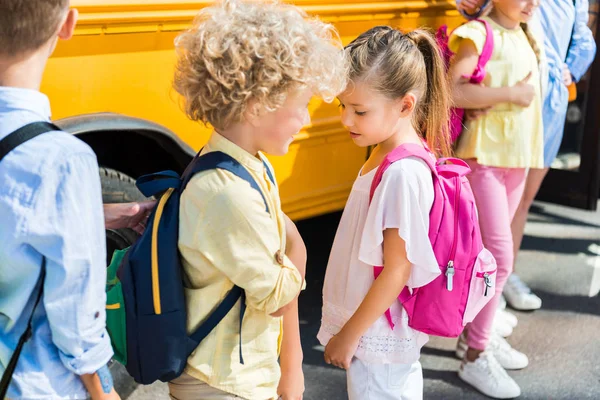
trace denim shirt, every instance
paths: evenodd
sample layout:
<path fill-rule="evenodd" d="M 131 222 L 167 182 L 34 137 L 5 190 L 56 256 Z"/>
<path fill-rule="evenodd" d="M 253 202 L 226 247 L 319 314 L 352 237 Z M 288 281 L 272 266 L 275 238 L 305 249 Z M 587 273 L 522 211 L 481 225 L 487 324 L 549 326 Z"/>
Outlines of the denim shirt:
<path fill-rule="evenodd" d="M 0 375 L 4 371 L 21 335 L 24 331 L 39 289 L 37 285 L 43 256 L 47 261 L 42 300 L 35 311 L 33 321 L 33 337 L 25 344 L 7 395 L 9 399 L 85 399 L 87 395 L 79 375 L 95 372 L 109 361 L 113 353 L 105 326 L 105 285 L 106 275 L 104 223 L 98 165 L 94 152 L 84 143 L 66 132 L 50 132 L 37 137 L 15 149 L 0 162 Z M 14 88 L 0 87 L 0 140 L 27 123 L 50 120 L 49 98 L 36 91 Z"/>

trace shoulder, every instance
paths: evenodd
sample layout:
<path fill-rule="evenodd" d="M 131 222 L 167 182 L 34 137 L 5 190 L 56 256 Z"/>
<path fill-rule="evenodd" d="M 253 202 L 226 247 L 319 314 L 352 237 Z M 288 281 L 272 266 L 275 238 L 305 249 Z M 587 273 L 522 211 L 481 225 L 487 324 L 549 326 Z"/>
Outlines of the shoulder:
<path fill-rule="evenodd" d="M 69 133 L 58 131 L 43 134 L 21 145 L 7 156 L 7 160 L 13 169 L 20 169 L 25 172 L 36 174 L 40 176 L 49 177 L 53 175 L 59 175 L 66 170 L 89 169 L 93 169 L 96 174 L 98 167 L 96 155 L 89 145 Z"/>
<path fill-rule="evenodd" d="M 486 37 L 486 29 L 483 23 L 473 20 L 475 21 L 470 21 L 460 26 L 453 31 L 450 36 L 448 45 L 453 52 L 457 52 L 463 40 L 467 39 L 472 41 L 476 47 L 478 54 L 482 53 Z"/>
<path fill-rule="evenodd" d="M 228 171 L 218 169 L 214 169 L 197 173 L 189 182 L 181 197 L 182 206 L 189 204 L 194 204 L 202 209 L 206 212 L 229 212 L 237 210 L 243 213 L 262 211 L 264 212 L 264 202 L 259 192 L 256 190 L 245 180 Z"/>
<path fill-rule="evenodd" d="M 433 195 L 433 180 L 431 171 L 426 162 L 419 158 L 415 157 L 408 157 L 393 163 L 384 173 L 380 185 L 382 187 L 380 191 L 382 197 L 389 200 L 389 193 L 394 193 L 400 197 L 423 198 L 427 199 Z"/>
<path fill-rule="evenodd" d="M 84 142 L 73 135 L 62 131 L 55 131 L 40 136 L 25 144 L 29 153 L 40 154 L 44 154 L 45 163 L 48 165 L 54 165 L 63 163 L 72 162 L 78 158 L 82 159 L 89 158 L 96 160 L 96 155 L 89 145 Z"/>
<path fill-rule="evenodd" d="M 383 176 L 387 175 L 389 180 L 402 180 L 411 183 L 415 183 L 423 181 L 431 181 L 431 170 L 425 161 L 417 157 L 409 157 L 396 161 L 388 168 Z"/>

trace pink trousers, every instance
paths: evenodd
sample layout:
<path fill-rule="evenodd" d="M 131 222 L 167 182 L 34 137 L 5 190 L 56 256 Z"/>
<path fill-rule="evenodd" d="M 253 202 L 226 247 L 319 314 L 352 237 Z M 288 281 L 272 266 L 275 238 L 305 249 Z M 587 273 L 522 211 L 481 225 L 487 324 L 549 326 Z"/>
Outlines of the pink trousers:
<path fill-rule="evenodd" d="M 526 180 L 526 170 L 522 168 L 508 168 L 490 167 L 479 165 L 475 160 L 467 160 L 472 171 L 469 177 L 479 214 L 480 227 L 484 246 L 493 254 L 497 262 L 498 268 L 496 280 L 496 292 L 494 297 L 482 310 L 468 327 L 467 343 L 469 347 L 480 350 L 485 350 L 491 335 L 493 321 L 504 286 L 512 271 L 514 258 L 513 249 L 513 240 L 511 230 L 511 223 L 523 194 Z"/>

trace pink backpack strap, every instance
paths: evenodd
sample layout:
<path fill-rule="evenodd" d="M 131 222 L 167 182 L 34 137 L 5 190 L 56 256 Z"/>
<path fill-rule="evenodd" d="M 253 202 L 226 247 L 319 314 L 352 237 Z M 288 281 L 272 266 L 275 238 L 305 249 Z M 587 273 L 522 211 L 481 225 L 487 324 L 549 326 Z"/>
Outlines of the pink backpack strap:
<path fill-rule="evenodd" d="M 478 63 L 475 70 L 471 76 L 465 76 L 469 79 L 471 83 L 477 84 L 483 82 L 486 75 L 485 68 L 491 57 L 493 53 L 494 47 L 494 40 L 493 33 L 492 29 L 490 25 L 486 20 L 480 19 L 474 20 L 481 23 L 485 26 L 486 38 L 484 44 L 481 55 L 479 56 Z"/>
<path fill-rule="evenodd" d="M 370 202 L 372 199 L 376 189 L 380 183 L 385 172 L 389 167 L 389 166 L 395 162 L 408 157 L 417 157 L 421 159 L 427 164 L 435 177 L 437 175 L 435 158 L 428 148 L 415 144 L 405 144 L 398 147 L 386 155 L 383 161 L 378 168 L 372 182 L 370 192 Z M 385 314 L 387 320 L 391 328 L 393 329 L 395 325 L 393 322 L 390 310 L 388 309 Z M 373 273 L 376 280 L 383 270 L 383 266 L 374 266 Z M 404 298 L 410 297 L 410 292 L 406 286 L 400 295 L 400 300 L 404 302 Z"/>
<path fill-rule="evenodd" d="M 371 201 L 377 187 L 380 183 L 385 172 L 389 167 L 389 166 L 395 162 L 408 157 L 417 157 L 425 161 L 433 173 L 436 174 L 436 164 L 435 159 L 431 152 L 422 146 L 415 144 L 405 144 L 400 146 L 388 153 L 378 168 L 371 185 L 370 194 L 370 201 Z"/>

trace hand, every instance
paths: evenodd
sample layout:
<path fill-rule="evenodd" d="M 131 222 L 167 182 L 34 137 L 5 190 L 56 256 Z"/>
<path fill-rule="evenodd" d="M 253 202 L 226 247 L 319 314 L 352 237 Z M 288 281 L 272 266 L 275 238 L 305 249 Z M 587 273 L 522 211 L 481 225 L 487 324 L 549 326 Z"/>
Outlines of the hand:
<path fill-rule="evenodd" d="M 485 107 L 487 108 L 477 109 L 469 109 L 465 110 L 465 116 L 467 120 L 476 120 L 480 118 L 488 113 L 492 107 Z"/>
<path fill-rule="evenodd" d="M 484 1 L 482 0 L 462 0 L 458 7 L 458 8 L 462 10 L 468 14 L 472 14 L 476 12 L 476 11 L 480 9 Z"/>
<path fill-rule="evenodd" d="M 155 201 L 145 201 L 147 202 L 132 203 L 104 204 L 104 216 L 106 229 L 114 229 L 131 228 L 139 234 L 143 233 L 148 216 L 156 203 Z"/>
<path fill-rule="evenodd" d="M 565 63 L 563 66 L 562 76 L 564 85 L 568 87 L 569 86 L 573 83 L 572 76 L 572 75 L 567 65 Z"/>
<path fill-rule="evenodd" d="M 528 107 L 532 102 L 534 98 L 535 94 L 535 89 L 533 85 L 529 84 L 529 80 L 533 77 L 531 71 L 526 77 L 511 87 L 511 95 L 510 102 L 519 106 L 524 107 Z"/>
<path fill-rule="evenodd" d="M 281 378 L 278 386 L 277 393 L 280 399 L 285 400 L 302 400 L 304 391 L 305 391 L 304 376 L 301 365 L 293 368 L 282 368 Z"/>
<path fill-rule="evenodd" d="M 354 338 L 346 334 L 343 329 L 339 333 L 331 338 L 325 349 L 324 358 L 326 363 L 346 370 L 349 369 L 353 357 L 358 347 L 360 337 Z"/>

